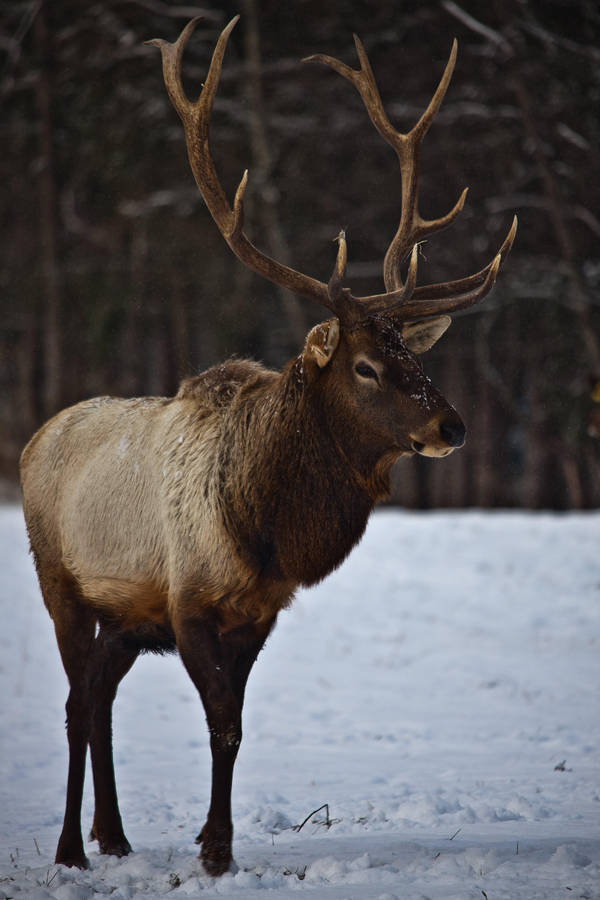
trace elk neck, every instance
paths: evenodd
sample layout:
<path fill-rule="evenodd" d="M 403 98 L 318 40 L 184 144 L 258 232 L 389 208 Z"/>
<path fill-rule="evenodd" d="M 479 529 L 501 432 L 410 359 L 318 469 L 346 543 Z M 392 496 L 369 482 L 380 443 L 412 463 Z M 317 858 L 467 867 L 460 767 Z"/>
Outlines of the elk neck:
<path fill-rule="evenodd" d="M 334 419 L 322 396 L 306 380 L 299 360 L 295 360 L 279 375 L 267 371 L 243 385 L 230 406 L 227 418 L 238 426 L 224 429 L 220 464 L 223 489 L 222 510 L 227 517 L 227 525 L 236 532 L 238 546 L 250 557 L 249 561 L 267 574 L 305 585 L 315 584 L 338 566 L 361 537 L 377 497 L 386 492 L 388 472 L 392 461 L 382 462 L 356 450 L 361 440 Z"/>

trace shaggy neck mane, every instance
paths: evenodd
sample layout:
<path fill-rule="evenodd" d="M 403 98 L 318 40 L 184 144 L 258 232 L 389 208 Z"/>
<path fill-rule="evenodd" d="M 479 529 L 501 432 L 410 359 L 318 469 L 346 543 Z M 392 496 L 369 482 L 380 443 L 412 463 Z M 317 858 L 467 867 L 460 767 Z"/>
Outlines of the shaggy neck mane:
<path fill-rule="evenodd" d="M 224 428 L 222 464 L 227 470 L 224 474 L 223 512 L 227 511 L 228 523 L 237 532 L 239 543 L 259 564 L 264 573 L 305 585 L 315 584 L 340 564 L 363 534 L 370 513 L 377 498 L 386 492 L 391 461 L 356 459 L 356 437 L 337 433 L 335 424 L 320 402 L 319 392 L 306 385 L 300 358 L 289 364 L 281 374 L 262 372 L 260 376 L 248 380 L 238 392 L 228 411 L 232 426 Z"/>

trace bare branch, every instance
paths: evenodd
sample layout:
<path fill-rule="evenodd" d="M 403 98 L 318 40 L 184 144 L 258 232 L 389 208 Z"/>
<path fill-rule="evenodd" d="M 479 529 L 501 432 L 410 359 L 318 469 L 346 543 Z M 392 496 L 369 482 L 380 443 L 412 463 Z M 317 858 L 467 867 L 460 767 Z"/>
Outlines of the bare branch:
<path fill-rule="evenodd" d="M 212 10 L 205 7 L 177 5 L 172 5 L 156 0 L 127 0 L 131 5 L 135 5 L 162 16 L 179 19 L 187 19 L 201 17 L 213 22 L 219 22 L 222 18 L 221 14 L 217 14 Z"/>
<path fill-rule="evenodd" d="M 530 21 L 522 21 L 520 24 L 524 31 L 528 31 L 533 36 L 539 38 L 545 45 L 552 45 L 564 49 L 581 56 L 587 57 L 597 62 L 600 61 L 600 49 L 591 45 L 583 45 L 560 35 L 557 35 L 545 29 L 538 24 Z"/>
<path fill-rule="evenodd" d="M 557 133 L 564 139 L 581 150 L 586 151 L 591 150 L 591 144 L 587 139 L 569 127 L 564 123 L 562 122 L 557 124 L 556 129 Z"/>
<path fill-rule="evenodd" d="M 505 53 L 511 57 L 514 52 L 512 46 L 499 32 L 484 24 L 465 11 L 452 0 L 442 0 L 442 6 L 453 16 L 464 24 L 468 28 L 484 37 L 487 40 L 495 45 Z"/>

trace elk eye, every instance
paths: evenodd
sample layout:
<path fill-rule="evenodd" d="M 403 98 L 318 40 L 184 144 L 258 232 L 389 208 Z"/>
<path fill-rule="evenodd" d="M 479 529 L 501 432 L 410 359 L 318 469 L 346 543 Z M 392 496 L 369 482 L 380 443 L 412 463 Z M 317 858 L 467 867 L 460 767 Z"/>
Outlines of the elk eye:
<path fill-rule="evenodd" d="M 359 361 L 355 366 L 355 370 L 356 374 L 363 378 L 369 378 L 378 381 L 378 377 L 376 372 L 373 367 L 364 361 Z"/>

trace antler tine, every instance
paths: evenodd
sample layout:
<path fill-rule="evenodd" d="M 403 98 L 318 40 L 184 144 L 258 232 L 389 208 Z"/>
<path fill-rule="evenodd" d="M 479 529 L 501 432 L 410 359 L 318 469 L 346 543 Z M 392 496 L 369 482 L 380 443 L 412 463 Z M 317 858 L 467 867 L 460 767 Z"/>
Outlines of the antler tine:
<path fill-rule="evenodd" d="M 420 286 L 414 291 L 413 299 L 434 300 L 440 298 L 446 298 L 464 293 L 484 282 L 487 275 L 497 256 L 501 257 L 501 262 L 504 263 L 512 247 L 517 229 L 518 222 L 516 214 L 504 241 L 493 260 L 478 272 L 470 276 L 452 281 L 437 284 Z"/>
<path fill-rule="evenodd" d="M 280 263 L 260 251 L 252 244 L 243 231 L 243 199 L 248 177 L 246 170 L 235 194 L 234 204 L 232 210 L 221 186 L 212 158 L 209 142 L 210 117 L 219 81 L 223 59 L 229 37 L 240 17 L 236 15 L 222 31 L 217 42 L 203 89 L 197 101 L 191 102 L 184 92 L 181 80 L 181 62 L 184 49 L 199 19 L 190 20 L 174 43 L 158 39 L 145 42 L 159 47 L 162 55 L 164 81 L 170 100 L 183 122 L 190 165 L 197 185 L 208 208 L 224 238 L 239 260 L 253 271 L 271 281 L 300 295 L 316 301 L 338 314 L 338 310 L 330 297 L 326 284 Z"/>
<path fill-rule="evenodd" d="M 354 39 L 358 57 L 362 67 L 357 70 L 331 56 L 323 54 L 315 54 L 305 58 L 302 62 L 319 62 L 326 65 L 351 82 L 360 95 L 373 124 L 382 137 L 396 149 L 396 144 L 401 143 L 405 136 L 396 131 L 392 126 L 385 112 L 368 57 L 360 40 L 355 33 Z"/>
<path fill-rule="evenodd" d="M 144 45 L 157 46 L 161 50 L 164 81 L 170 100 L 182 119 L 189 102 L 182 85 L 180 74 L 181 57 L 189 39 L 202 17 L 198 15 L 187 23 L 176 42 L 172 44 L 160 38 L 144 41 Z"/>
<path fill-rule="evenodd" d="M 346 273 L 347 257 L 347 247 L 345 231 L 341 230 L 335 239 L 338 244 L 338 249 L 334 268 L 328 284 L 328 291 L 331 302 L 331 308 L 335 310 L 339 318 L 348 326 L 359 321 L 363 313 L 362 306 L 352 295 L 350 290 L 343 285 Z"/>
<path fill-rule="evenodd" d="M 511 228 L 494 258 L 480 271 L 470 276 L 452 281 L 416 287 L 410 297 L 406 297 L 406 289 L 411 279 L 411 270 L 415 253 L 414 248 L 406 284 L 401 290 L 360 298 L 363 309 L 372 315 L 383 314 L 405 318 L 420 318 L 459 310 L 475 304 L 485 297 L 492 287 L 499 267 L 506 259 L 512 246 L 517 231 L 517 217 L 514 216 Z"/>
<path fill-rule="evenodd" d="M 456 39 L 454 39 L 448 61 L 441 79 L 426 109 L 410 133 L 419 143 L 424 138 L 430 126 L 442 103 L 453 74 L 456 62 L 458 45 Z"/>
<path fill-rule="evenodd" d="M 343 281 L 346 273 L 347 259 L 347 244 L 344 230 L 341 230 L 335 239 L 338 244 L 338 249 L 334 269 L 328 284 L 328 291 L 330 296 L 334 302 L 338 302 L 341 298 L 343 290 Z"/>
<path fill-rule="evenodd" d="M 220 77 L 223 59 L 229 37 L 240 17 L 236 15 L 221 32 L 214 51 L 205 83 L 197 101 L 190 101 L 184 91 L 181 78 L 181 64 L 184 50 L 201 17 L 195 17 L 185 27 L 174 44 L 159 38 L 144 42 L 159 47 L 162 56 L 163 76 L 168 95 L 184 126 L 189 160 L 197 184 L 210 212 L 227 241 L 233 225 L 233 214 L 214 168 L 209 145 L 209 135 L 210 117 Z"/>
<path fill-rule="evenodd" d="M 374 316 L 382 315 L 391 318 L 397 317 L 403 320 L 419 320 L 461 310 L 474 305 L 484 298 L 491 290 L 494 285 L 497 274 L 503 258 L 499 253 L 483 271 L 485 276 L 482 282 L 472 290 L 437 296 L 437 289 L 444 285 L 425 286 L 424 291 L 429 287 L 436 288 L 436 296 L 419 297 L 417 288 L 411 301 L 406 300 L 403 290 L 362 298 L 361 302 L 365 305 L 369 315 Z M 463 279 L 464 285 L 471 279 Z"/>
<path fill-rule="evenodd" d="M 441 315 L 445 313 L 458 311 L 474 305 L 484 298 L 491 290 L 494 285 L 496 277 L 502 261 L 501 255 L 499 253 L 488 268 L 486 276 L 482 284 L 471 291 L 452 296 L 435 299 L 416 299 L 410 302 L 402 304 L 400 311 L 403 319 L 419 319 Z"/>

